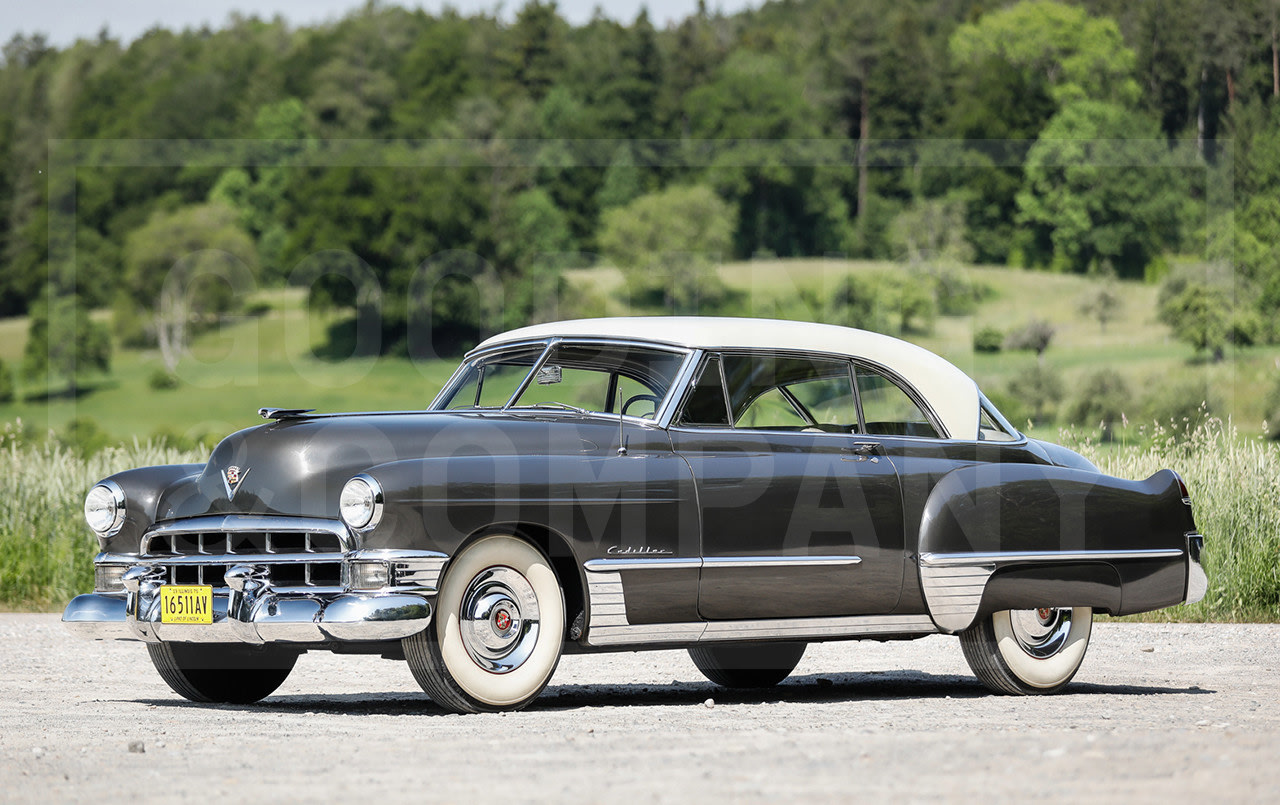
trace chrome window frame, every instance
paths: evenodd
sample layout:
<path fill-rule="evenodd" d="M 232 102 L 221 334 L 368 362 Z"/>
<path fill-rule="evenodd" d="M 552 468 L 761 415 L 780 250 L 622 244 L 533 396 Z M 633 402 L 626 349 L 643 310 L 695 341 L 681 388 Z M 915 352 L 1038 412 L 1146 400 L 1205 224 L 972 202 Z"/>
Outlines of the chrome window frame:
<path fill-rule="evenodd" d="M 918 390 L 892 369 L 875 361 L 845 354 L 813 350 L 800 351 L 787 349 L 726 347 L 698 349 L 695 364 L 705 355 L 756 354 L 764 352 L 776 355 L 842 361 L 848 365 L 859 418 L 859 433 L 810 432 L 804 435 L 816 437 L 823 436 L 841 438 L 905 439 L 919 442 L 966 441 L 953 438 L 932 407 Z M 861 399 L 856 380 L 857 366 L 863 366 L 883 375 L 898 387 L 918 406 L 939 436 L 920 436 L 889 434 L 867 434 Z M 683 431 L 755 433 L 765 434 L 792 433 L 788 431 L 747 428 L 677 424 L 670 426 Z M 671 413 L 674 418 L 688 397 L 690 390 L 686 384 L 683 394 Z M 723 360 L 720 369 L 723 376 Z M 726 397 L 729 390 L 725 384 Z"/>

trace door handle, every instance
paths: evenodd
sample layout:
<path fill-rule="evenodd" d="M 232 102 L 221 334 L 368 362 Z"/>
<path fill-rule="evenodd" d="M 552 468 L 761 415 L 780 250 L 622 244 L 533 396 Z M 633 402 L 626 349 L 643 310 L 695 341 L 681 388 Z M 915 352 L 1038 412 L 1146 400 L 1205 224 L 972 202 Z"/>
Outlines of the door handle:
<path fill-rule="evenodd" d="M 878 463 L 879 459 L 874 455 L 879 448 L 878 442 L 857 442 L 843 449 L 844 454 L 841 458 L 846 461 L 866 461 L 870 456 L 870 461 L 874 463 Z"/>

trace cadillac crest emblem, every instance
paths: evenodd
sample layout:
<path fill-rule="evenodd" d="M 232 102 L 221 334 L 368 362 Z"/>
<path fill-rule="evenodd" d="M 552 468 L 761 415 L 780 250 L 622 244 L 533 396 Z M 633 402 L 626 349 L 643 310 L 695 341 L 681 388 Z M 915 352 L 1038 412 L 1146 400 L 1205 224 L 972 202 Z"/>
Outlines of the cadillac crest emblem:
<path fill-rule="evenodd" d="M 240 485 L 249 472 L 247 468 L 242 471 L 238 466 L 232 465 L 222 471 L 222 477 L 228 500 L 233 498 Z"/>

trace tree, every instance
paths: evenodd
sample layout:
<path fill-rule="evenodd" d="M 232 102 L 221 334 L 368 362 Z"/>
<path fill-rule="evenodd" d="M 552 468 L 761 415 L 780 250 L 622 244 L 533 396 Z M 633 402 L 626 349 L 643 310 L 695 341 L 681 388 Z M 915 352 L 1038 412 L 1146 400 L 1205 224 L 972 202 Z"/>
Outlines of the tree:
<path fill-rule="evenodd" d="M 1215 362 L 1223 360 L 1231 315 L 1231 306 L 1225 292 L 1220 288 L 1189 281 L 1177 292 L 1170 295 L 1161 302 L 1159 308 L 1159 319 L 1171 327 L 1178 338 L 1191 345 L 1197 353 L 1209 352 Z"/>
<path fill-rule="evenodd" d="M 642 299 L 656 296 L 667 309 L 679 312 L 697 312 L 702 305 L 715 304 L 723 293 L 723 288 L 715 272 L 715 266 L 729 252 L 734 224 L 733 210 L 708 187 L 695 185 L 674 187 L 638 198 L 625 206 L 609 210 L 604 215 L 599 240 L 604 256 L 624 271 L 631 292 Z"/>
<path fill-rule="evenodd" d="M 1017 196 L 1020 220 L 1042 233 L 1051 245 L 1054 265 L 1083 273 L 1093 263 L 1111 262 L 1121 276 L 1140 277 L 1152 258 L 1178 241 L 1180 216 L 1188 195 L 1183 172 L 1160 165 L 1166 149 L 1155 123 L 1113 104 L 1078 100 L 1063 108 L 1050 122 L 1027 154 L 1025 187 Z"/>
<path fill-rule="evenodd" d="M 961 25 L 952 36 L 950 46 L 952 54 L 961 65 L 974 66 L 996 57 L 1014 68 L 1039 75 L 1049 87 L 1050 94 L 1060 104 L 1086 99 L 1132 103 L 1139 95 L 1139 87 L 1132 78 L 1136 56 L 1127 46 L 1116 22 L 1106 17 L 1091 17 L 1084 8 L 1047 0 L 1026 0 L 1011 6 L 984 14 L 977 22 Z"/>
<path fill-rule="evenodd" d="M 126 238 L 125 259 L 129 289 L 136 302 L 149 314 L 166 369 L 172 373 L 187 348 L 191 332 L 207 317 L 230 311 L 253 286 L 257 271 L 257 258 L 252 239 L 236 225 L 236 213 L 230 208 L 217 203 L 184 207 L 169 213 L 158 213 Z"/>
<path fill-rule="evenodd" d="M 23 373 L 30 381 L 44 377 L 51 388 L 55 379 L 65 379 L 72 396 L 77 391 L 79 378 L 87 372 L 107 372 L 110 368 L 111 341 L 106 326 L 90 320 L 88 311 L 75 296 L 56 295 L 42 298 L 32 309 L 27 342 L 24 350 Z"/>
<path fill-rule="evenodd" d="M 1034 319 L 1021 328 L 1010 332 L 1005 341 L 1005 348 L 1011 350 L 1032 350 L 1036 352 L 1038 362 L 1043 363 L 1043 357 L 1056 332 L 1056 328 L 1044 320 Z"/>
<path fill-rule="evenodd" d="M 1112 282 L 1105 282 L 1098 287 L 1088 292 L 1078 300 L 1078 308 L 1081 314 L 1094 319 L 1098 321 L 1101 331 L 1105 333 L 1107 323 L 1117 318 L 1123 308 L 1123 301 Z"/>

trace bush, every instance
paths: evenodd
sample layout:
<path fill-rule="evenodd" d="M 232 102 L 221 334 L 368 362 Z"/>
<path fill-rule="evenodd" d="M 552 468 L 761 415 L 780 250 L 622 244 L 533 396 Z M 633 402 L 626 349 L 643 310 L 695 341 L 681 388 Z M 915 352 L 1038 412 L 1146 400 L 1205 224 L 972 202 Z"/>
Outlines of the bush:
<path fill-rule="evenodd" d="M 1014 376 L 1008 385 L 1008 394 L 1030 408 L 1030 419 L 1034 422 L 1039 423 L 1052 420 L 1058 402 L 1064 394 L 1064 382 L 1061 374 L 1057 369 L 1040 363 L 1036 363 Z"/>
<path fill-rule="evenodd" d="M 176 389 L 180 386 L 180 381 L 175 375 L 163 368 L 156 368 L 149 377 L 148 382 L 149 387 L 153 390 L 159 391 Z"/>
<path fill-rule="evenodd" d="M 986 326 L 975 332 L 973 339 L 973 347 L 976 352 L 991 353 L 997 353 L 1001 350 L 1005 335 L 997 328 L 990 326 Z"/>
<path fill-rule="evenodd" d="M 1148 417 L 1173 432 L 1187 433 L 1199 427 L 1222 409 L 1222 403 L 1215 389 L 1204 379 L 1190 379 L 1169 383 L 1154 383 L 1143 405 Z"/>
<path fill-rule="evenodd" d="M 15 394 L 12 370 L 0 359 L 0 403 L 7 403 L 13 401 Z"/>
<path fill-rule="evenodd" d="M 1045 321 L 1036 319 L 1029 322 L 1021 328 L 1013 331 L 1008 335 L 1005 341 L 1005 348 L 1011 350 L 1030 350 L 1035 351 L 1038 357 L 1043 355 L 1050 344 L 1057 329 Z"/>
<path fill-rule="evenodd" d="M 1127 411 L 1133 411 L 1135 406 L 1131 391 L 1123 376 L 1111 369 L 1103 369 L 1090 374 L 1079 387 L 1079 392 L 1067 409 L 1066 419 L 1073 424 L 1091 427 L 1100 427 L 1103 440 L 1110 441 L 1113 437 L 1113 429 L 1116 423 L 1124 419 Z"/>
<path fill-rule="evenodd" d="M 1264 407 L 1265 432 L 1269 439 L 1280 441 L 1280 376 L 1277 376 L 1265 400 Z"/>
<path fill-rule="evenodd" d="M 110 443 L 110 438 L 92 418 L 85 417 L 71 419 L 57 436 L 57 440 L 67 449 L 82 457 L 95 455 Z"/>

